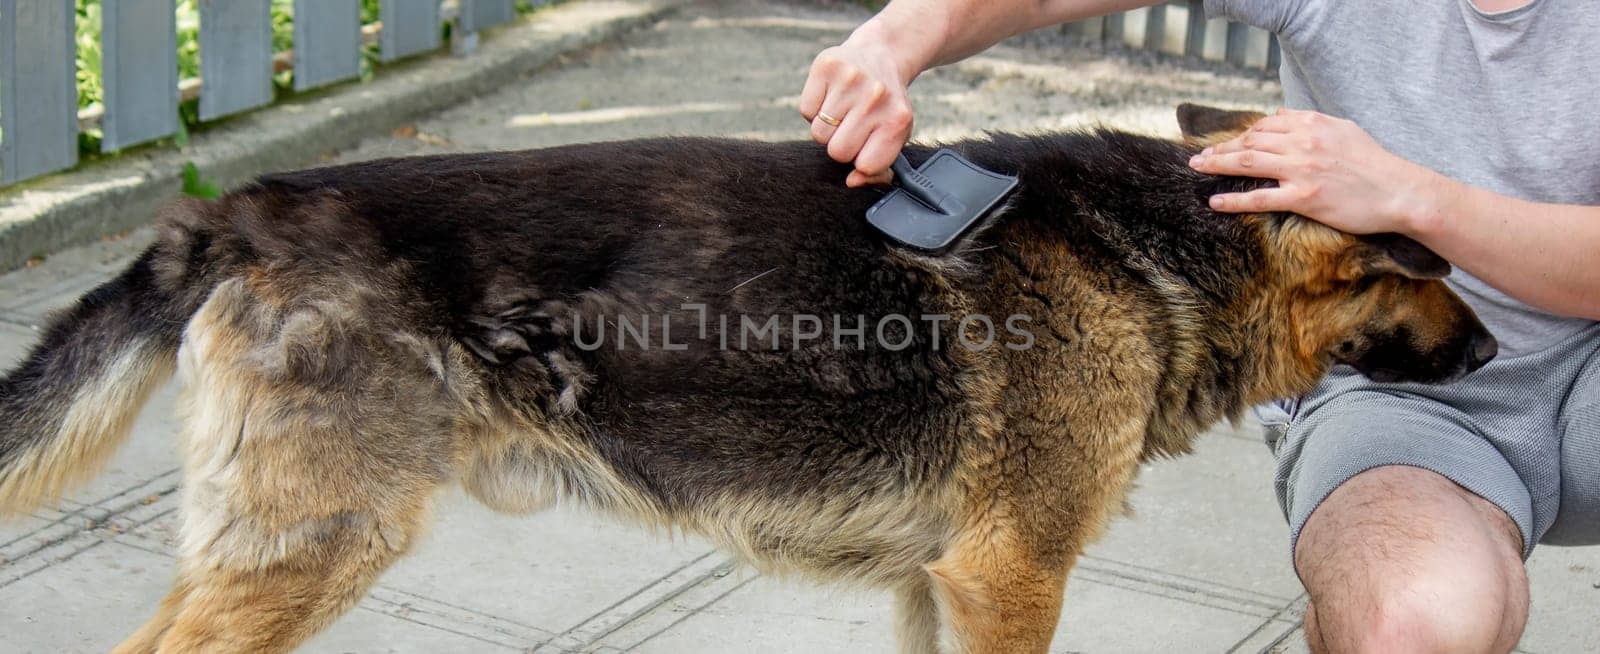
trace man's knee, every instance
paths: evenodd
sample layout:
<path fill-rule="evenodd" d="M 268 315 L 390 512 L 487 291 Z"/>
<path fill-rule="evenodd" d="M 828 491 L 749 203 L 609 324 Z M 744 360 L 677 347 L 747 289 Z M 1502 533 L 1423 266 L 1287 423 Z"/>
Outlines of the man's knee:
<path fill-rule="evenodd" d="M 1363 611 L 1337 619 L 1318 618 L 1317 628 L 1321 629 L 1318 652 L 1401 652 L 1455 654 L 1509 652 L 1520 636 L 1522 618 L 1514 614 L 1520 610 L 1512 600 L 1511 589 L 1483 587 L 1472 589 L 1453 587 L 1437 593 L 1429 593 L 1423 584 L 1408 588 L 1390 588 L 1389 597 L 1373 601 Z M 1321 599 L 1325 605 L 1347 600 L 1336 596 Z"/>
<path fill-rule="evenodd" d="M 1413 653 L 1501 652 L 1509 650 L 1511 645 L 1500 646 L 1504 613 L 1496 609 L 1474 618 L 1466 614 L 1472 612 L 1469 607 L 1459 605 L 1451 610 L 1432 602 L 1401 601 L 1385 603 L 1366 619 L 1353 624 L 1346 620 L 1316 618 L 1316 604 L 1308 604 L 1305 626 L 1312 651 L 1318 654 L 1353 652 L 1368 653 L 1404 652 Z"/>
<path fill-rule="evenodd" d="M 1527 583 L 1521 560 L 1521 533 L 1504 512 L 1439 475 L 1419 468 L 1393 466 L 1374 469 L 1351 479 L 1327 498 L 1306 523 L 1295 551 L 1296 566 L 1316 606 L 1308 626 L 1319 633 L 1307 635 L 1325 651 L 1497 652 L 1510 650 L 1518 640 L 1526 616 Z"/>

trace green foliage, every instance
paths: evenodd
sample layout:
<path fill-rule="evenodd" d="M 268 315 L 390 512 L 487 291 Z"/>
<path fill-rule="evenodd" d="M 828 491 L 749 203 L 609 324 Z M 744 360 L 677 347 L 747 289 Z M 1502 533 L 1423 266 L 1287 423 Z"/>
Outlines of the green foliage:
<path fill-rule="evenodd" d="M 187 196 L 205 199 L 216 199 L 222 195 L 222 190 L 215 182 L 202 176 L 197 166 L 191 161 L 186 161 L 182 170 L 182 193 Z"/>
<path fill-rule="evenodd" d="M 177 14 L 176 25 L 179 77 L 181 79 L 199 77 L 199 17 L 198 0 L 180 0 L 176 9 Z M 78 0 L 81 1 L 97 2 L 100 0 Z"/>
<path fill-rule="evenodd" d="M 275 53 L 293 50 L 293 0 L 271 0 L 270 9 L 271 34 L 272 50 Z M 280 93 L 292 90 L 292 71 L 286 70 L 274 74 L 273 79 L 274 86 Z"/>
<path fill-rule="evenodd" d="M 76 72 L 79 106 L 86 106 L 100 101 L 103 95 L 101 68 L 101 7 L 97 1 L 86 5 L 83 0 L 79 0 L 75 22 L 76 34 L 77 68 Z"/>

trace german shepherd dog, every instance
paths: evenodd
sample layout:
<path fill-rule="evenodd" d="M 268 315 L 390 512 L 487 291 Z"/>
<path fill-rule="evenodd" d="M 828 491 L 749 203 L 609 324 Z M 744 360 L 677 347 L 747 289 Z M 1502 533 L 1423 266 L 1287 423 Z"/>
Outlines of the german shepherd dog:
<path fill-rule="evenodd" d="M 289 650 L 357 603 L 376 578 L 420 539 L 435 491 L 454 482 L 495 510 L 527 513 L 566 499 L 639 524 L 701 534 L 762 570 L 868 584 L 895 592 L 903 651 L 1045 652 L 1056 626 L 1069 568 L 1118 510 L 1142 460 L 1186 452 L 1197 433 L 1255 403 L 1306 391 L 1335 362 L 1387 379 L 1445 383 L 1492 358 L 1495 340 L 1440 280 L 1450 265 L 1416 243 L 1399 237 L 1355 238 L 1294 215 L 1222 215 L 1207 209 L 1208 195 L 1267 183 L 1196 174 L 1185 163 L 1199 145 L 1242 131 L 1258 115 L 1183 106 L 1184 142 L 1104 130 L 1035 136 L 997 135 L 950 145 L 982 166 L 1021 177 L 1009 202 L 955 249 L 937 257 L 893 248 L 861 219 L 880 191 L 843 187 L 845 170 L 813 144 L 671 138 L 514 152 L 391 159 L 267 176 L 216 201 L 182 200 L 162 214 L 157 241 L 125 271 L 53 319 L 41 341 L 0 386 L 0 506 L 19 512 L 60 495 L 109 455 L 148 396 L 176 370 L 184 380 L 182 523 L 177 581 L 152 618 L 118 652 L 264 652 Z M 815 336 L 831 322 L 841 340 Z M 909 147 L 914 162 L 932 150 Z"/>

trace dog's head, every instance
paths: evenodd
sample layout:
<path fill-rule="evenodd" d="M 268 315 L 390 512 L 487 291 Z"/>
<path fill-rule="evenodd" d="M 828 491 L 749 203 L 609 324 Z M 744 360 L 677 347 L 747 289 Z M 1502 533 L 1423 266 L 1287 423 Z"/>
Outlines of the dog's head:
<path fill-rule="evenodd" d="M 1264 236 L 1269 298 L 1285 307 L 1299 355 L 1303 360 L 1326 359 L 1348 364 L 1374 381 L 1451 382 L 1483 366 L 1497 354 L 1497 342 L 1468 306 L 1440 280 L 1451 272 L 1449 263 L 1411 239 L 1392 234 L 1353 237 L 1299 216 L 1254 216 L 1246 219 L 1257 225 Z"/>
<path fill-rule="evenodd" d="M 1264 281 L 1260 303 L 1267 309 L 1255 313 L 1264 320 L 1287 321 L 1301 369 L 1319 369 L 1329 360 L 1347 364 L 1375 381 L 1451 382 L 1486 364 L 1497 354 L 1497 342 L 1468 306 L 1441 281 L 1452 270 L 1448 262 L 1414 240 L 1394 234 L 1351 236 L 1301 216 L 1262 214 L 1240 218 L 1259 230 L 1264 251 Z M 1224 141 L 1249 128 L 1262 114 L 1184 105 L 1177 112 L 1186 143 L 1198 146 Z"/>

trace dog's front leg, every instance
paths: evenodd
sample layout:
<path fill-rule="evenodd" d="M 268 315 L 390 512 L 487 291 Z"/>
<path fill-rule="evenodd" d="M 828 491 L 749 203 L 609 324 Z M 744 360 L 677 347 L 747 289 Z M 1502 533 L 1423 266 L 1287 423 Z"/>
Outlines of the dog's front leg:
<path fill-rule="evenodd" d="M 190 590 L 190 585 L 181 573 L 174 586 L 161 602 L 154 616 L 110 652 L 112 654 L 156 654 L 159 641 L 176 618 Z"/>
<path fill-rule="evenodd" d="M 1077 554 L 1047 555 L 1002 533 L 964 535 L 950 551 L 928 567 L 934 592 L 962 654 L 1043 654 L 1047 652 L 1059 619 L 1066 580 Z"/>
<path fill-rule="evenodd" d="M 1022 449 L 1033 469 L 1052 471 L 1049 475 L 1000 474 L 973 475 L 994 485 L 969 492 L 968 515 L 940 558 L 926 566 L 936 600 L 962 654 L 1045 654 L 1058 625 L 1067 578 L 1082 551 L 1103 529 L 1113 510 L 1120 506 L 1137 465 L 1137 448 L 1120 456 L 1084 457 L 1081 451 L 1062 447 Z M 1029 466 L 1012 466 L 1013 470 L 1026 470 Z"/>

